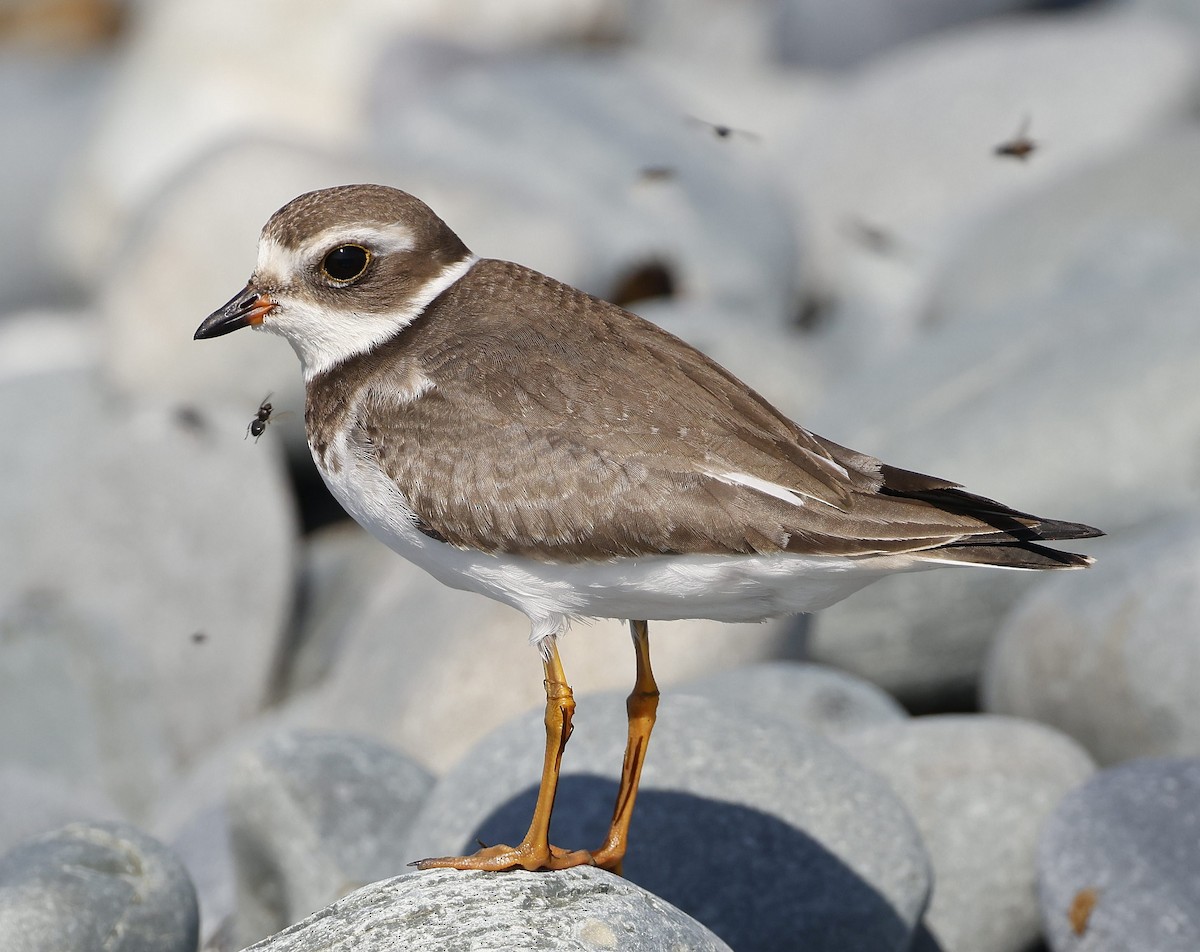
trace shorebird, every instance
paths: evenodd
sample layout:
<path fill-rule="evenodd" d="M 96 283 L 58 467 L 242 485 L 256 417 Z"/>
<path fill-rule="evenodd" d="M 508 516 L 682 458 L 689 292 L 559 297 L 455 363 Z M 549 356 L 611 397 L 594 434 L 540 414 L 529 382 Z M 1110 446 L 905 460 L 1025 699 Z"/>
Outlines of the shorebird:
<path fill-rule="evenodd" d="M 486 595 L 525 612 L 543 664 L 546 698 L 544 765 L 533 820 L 520 844 L 486 847 L 470 856 L 423 859 L 418 867 L 558 869 L 588 863 L 619 871 L 659 696 L 649 656 L 648 620 L 695 618 L 748 621 L 818 610 L 889 574 L 950 564 L 1032 570 L 1083 568 L 1091 559 L 1041 544 L 1102 534 L 1083 524 L 1041 518 L 967 492 L 953 482 L 897 468 L 808 432 L 703 353 L 637 316 L 518 264 L 476 257 L 431 209 L 408 193 L 377 185 L 353 185 L 306 193 L 273 214 L 260 235 L 257 264 L 247 286 L 199 325 L 195 338 L 216 337 L 247 326 L 281 335 L 294 346 L 306 380 L 306 430 L 314 461 L 333 495 L 369 532 L 446 584 Z M 580 615 L 630 619 L 637 671 L 628 703 L 628 743 L 612 822 L 605 842 L 593 850 L 551 847 L 547 830 L 575 704 L 555 641 Z"/>

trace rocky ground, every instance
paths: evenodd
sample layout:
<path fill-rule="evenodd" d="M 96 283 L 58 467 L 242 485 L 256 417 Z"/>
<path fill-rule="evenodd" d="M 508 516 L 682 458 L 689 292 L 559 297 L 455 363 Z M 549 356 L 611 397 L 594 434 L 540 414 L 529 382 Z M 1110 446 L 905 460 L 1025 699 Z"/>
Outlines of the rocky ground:
<path fill-rule="evenodd" d="M 234 950 L 703 950 L 835 952 L 1195 952 L 1200 943 L 1200 61 L 1200 4 L 1181 0 L 1041 4 L 1016 0 L 448 0 L 442 3 L 130 0 L 11 0 L 0 5 L 0 257 L 0 726 L 0 948 L 20 952 L 230 952 Z M 248 334 L 198 345 L 192 330 L 246 281 L 262 222 L 299 191 L 352 181 L 381 181 L 421 195 L 480 255 L 510 258 L 626 305 L 703 348 L 815 431 L 908 468 L 940 474 L 1024 509 L 1104 527 L 1092 570 L 1051 576 L 950 569 L 885 580 L 814 618 L 742 627 L 695 621 L 653 625 L 655 668 L 664 692 L 623 879 L 594 869 L 489 875 L 409 871 L 410 860 L 520 838 L 541 763 L 541 671 L 522 616 L 482 598 L 443 588 L 340 518 L 306 458 L 296 360 L 280 340 Z M 633 657 L 619 623 L 578 625 L 561 646 L 579 703 L 553 830 L 562 846 L 596 845 L 606 825 L 619 772 Z M 267 393 L 277 413 L 260 441 L 245 429 Z"/>

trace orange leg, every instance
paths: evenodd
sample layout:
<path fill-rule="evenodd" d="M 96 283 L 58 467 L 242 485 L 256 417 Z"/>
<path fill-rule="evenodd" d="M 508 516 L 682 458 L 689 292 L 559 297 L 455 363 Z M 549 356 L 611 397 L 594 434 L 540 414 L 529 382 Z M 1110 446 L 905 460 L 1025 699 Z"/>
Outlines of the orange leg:
<path fill-rule="evenodd" d="M 646 751 L 655 721 L 659 694 L 650 663 L 647 621 L 631 621 L 630 626 L 636 654 L 636 677 L 634 687 L 627 700 L 628 737 L 621 779 L 609 831 L 604 844 L 592 854 L 593 863 L 620 875 L 627 846 L 628 834 Z"/>
<path fill-rule="evenodd" d="M 469 856 L 424 859 L 414 864 L 418 869 L 449 868 L 468 870 L 503 870 L 521 868 L 528 870 L 559 869 L 592 864 L 591 854 L 584 850 L 568 852 L 551 846 L 548 841 L 548 832 L 556 793 L 562 754 L 572 729 L 571 722 L 575 704 L 571 688 L 567 683 L 556 646 L 552 641 L 548 656 L 544 662 L 546 701 L 545 719 L 546 746 L 543 770 L 533 817 L 524 839 L 515 847 L 500 845 L 484 848 Z"/>

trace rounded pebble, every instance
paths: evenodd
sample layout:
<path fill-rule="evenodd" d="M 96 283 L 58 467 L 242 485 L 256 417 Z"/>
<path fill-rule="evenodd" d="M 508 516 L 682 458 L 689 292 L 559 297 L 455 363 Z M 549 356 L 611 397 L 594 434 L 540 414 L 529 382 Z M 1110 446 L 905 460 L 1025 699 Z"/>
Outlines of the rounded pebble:
<path fill-rule="evenodd" d="M 277 735 L 240 758 L 231 781 L 229 803 L 231 839 L 239 886 L 237 937 L 245 945 L 294 922 L 362 885 L 394 874 L 405 866 L 400 851 L 409 824 L 433 783 L 433 778 L 409 758 L 372 740 L 348 734 L 292 732 Z"/>
<path fill-rule="evenodd" d="M 737 706 L 668 692 L 663 695 L 646 760 L 623 871 L 628 878 L 700 920 L 734 948 L 818 952 L 903 952 L 925 904 L 931 879 L 922 842 L 906 810 L 882 779 L 818 734 L 741 712 Z M 412 860 L 476 849 L 478 839 L 490 844 L 520 840 L 532 814 L 544 746 L 541 710 L 517 719 L 493 732 L 438 782 L 413 824 L 407 850 Z M 552 829 L 554 843 L 565 848 L 598 847 L 608 829 L 626 740 L 624 696 L 601 693 L 580 698 L 565 756 Z"/>
<path fill-rule="evenodd" d="M 747 665 L 723 671 L 680 685 L 676 690 L 682 693 L 708 698 L 724 706 L 733 706 L 750 716 L 774 719 L 825 734 L 838 734 L 878 723 L 904 720 L 908 715 L 897 701 L 874 685 L 838 669 L 821 665 L 783 661 Z"/>
<path fill-rule="evenodd" d="M 196 952 L 198 941 L 198 916 L 194 890 L 181 863 L 159 842 L 131 826 L 118 823 L 77 823 L 30 840 L 0 857 L 0 948 L 22 952 L 102 952 Z"/>
<path fill-rule="evenodd" d="M 1073 736 L 1103 765 L 1138 756 L 1200 756 L 1200 638 L 1200 516 L 1189 515 L 1114 541 L 1105 550 L 1104 557 L 1086 573 L 1041 581 L 1013 610 L 1000 629 L 984 668 L 983 698 L 986 709 L 1041 721 Z"/>
<path fill-rule="evenodd" d="M 507 952 L 538 949 L 547 952 L 599 952 L 603 950 L 636 949 L 642 952 L 731 952 L 730 948 L 704 927 L 659 898 L 626 881 L 596 868 L 579 868 L 553 873 L 511 872 L 503 875 L 443 870 L 412 874 L 368 885 L 308 919 L 252 947 L 248 952 L 445 952 L 450 949 L 469 949 L 473 952 Z"/>
<path fill-rule="evenodd" d="M 1040 825 L 1065 794 L 1091 776 L 1095 768 L 1087 754 L 1067 736 L 1037 724 L 1013 718 L 967 715 L 922 717 L 874 726 L 836 736 L 839 745 L 886 779 L 908 809 L 921 832 L 933 869 L 935 888 L 923 922 L 942 952 L 1017 952 L 1035 945 L 1040 933 L 1034 885 L 1034 852 Z"/>
<path fill-rule="evenodd" d="M 1039 841 L 1037 856 L 1040 904 L 1045 933 L 1054 952 L 1193 952 L 1200 947 L 1200 758 L 1138 760 L 1102 771 L 1065 798 L 1045 824 Z"/>

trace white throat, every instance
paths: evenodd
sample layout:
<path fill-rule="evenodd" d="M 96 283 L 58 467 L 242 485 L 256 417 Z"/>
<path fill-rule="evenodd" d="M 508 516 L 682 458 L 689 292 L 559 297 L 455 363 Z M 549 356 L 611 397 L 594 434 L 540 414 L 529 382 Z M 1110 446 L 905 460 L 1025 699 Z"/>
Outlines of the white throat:
<path fill-rule="evenodd" d="M 433 300 L 466 274 L 478 260 L 477 256 L 471 255 L 448 266 L 418 289 L 411 299 L 402 309 L 380 313 L 366 313 L 350 311 L 330 311 L 313 305 L 291 301 L 268 314 L 258 329 L 281 335 L 289 341 L 300 360 L 306 381 L 359 354 L 365 353 L 409 325 L 421 315 Z"/>

